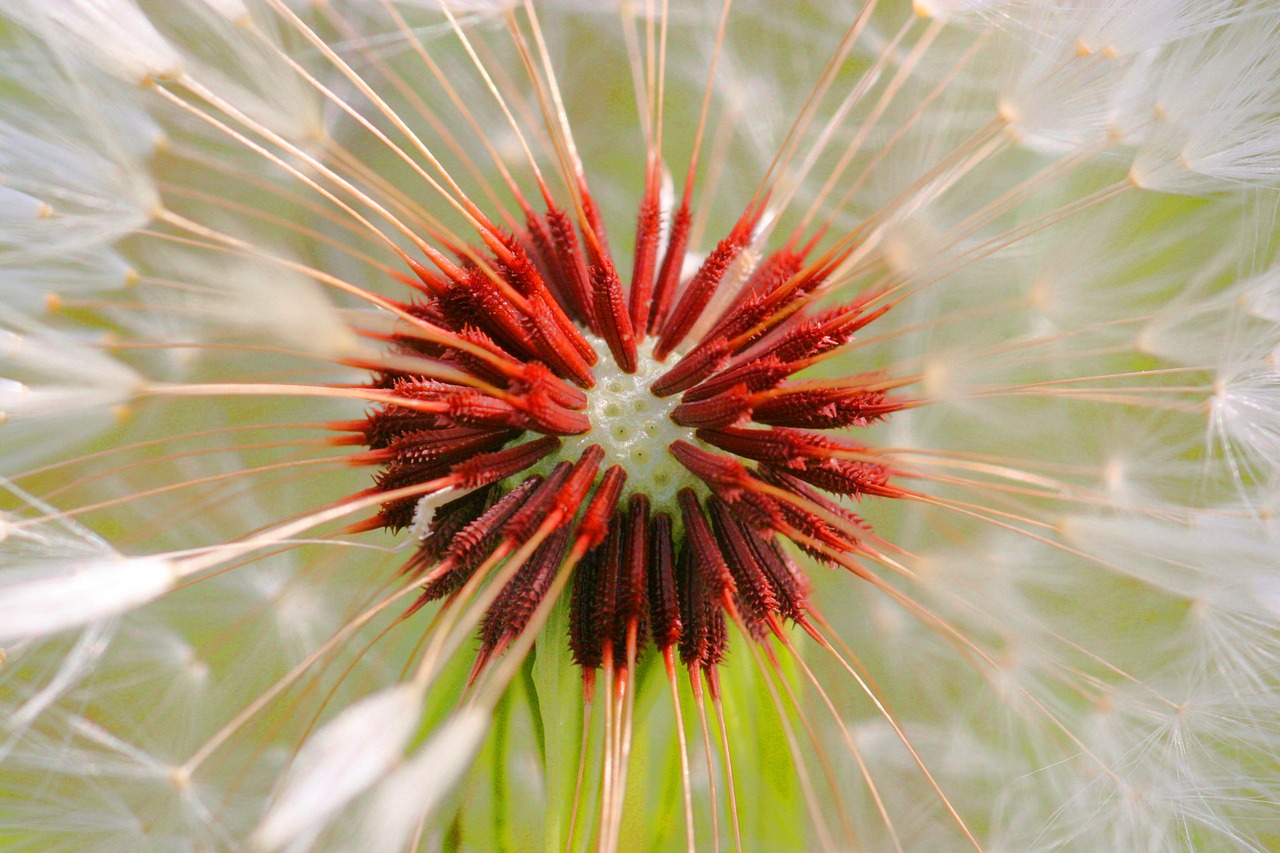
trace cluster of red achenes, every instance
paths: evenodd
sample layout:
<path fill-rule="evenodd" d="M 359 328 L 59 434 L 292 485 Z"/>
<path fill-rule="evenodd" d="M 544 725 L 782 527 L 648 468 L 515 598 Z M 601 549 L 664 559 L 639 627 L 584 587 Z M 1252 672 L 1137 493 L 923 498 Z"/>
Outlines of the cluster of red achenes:
<path fill-rule="evenodd" d="M 712 676 L 725 651 L 727 615 L 758 639 L 781 630 L 782 618 L 806 625 L 807 579 L 777 541 L 780 534 L 825 562 L 858 553 L 865 528 L 858 517 L 823 494 L 899 496 L 869 449 L 815 431 L 866 425 L 901 407 L 869 375 L 788 384 L 788 378 L 831 354 L 889 307 L 873 295 L 818 312 L 805 310 L 849 251 L 830 252 L 809 263 L 813 248 L 794 239 L 732 283 L 728 274 L 751 244 L 764 204 L 753 205 L 681 288 L 691 218 L 688 199 L 674 211 L 659 264 L 661 220 L 656 181 L 650 181 L 641 204 L 631 287 L 624 295 L 595 207 L 583 185 L 575 202 L 582 240 L 569 215 L 550 201 L 543 217 L 525 206 L 526 232 L 514 236 L 480 219 L 483 250 L 448 247 L 458 262 L 432 255 L 438 273 L 413 264 L 418 300 L 397 307 L 418 322 L 386 339 L 394 352 L 447 366 L 467 379 L 457 382 L 406 372 L 379 372 L 372 386 L 398 401 L 375 407 L 364 420 L 335 425 L 369 448 L 355 460 L 382 466 L 372 496 L 421 484 L 423 494 L 449 487 L 469 492 L 436 508 L 405 571 L 421 580 L 421 604 L 458 593 L 469 580 L 510 558 L 522 561 L 483 617 L 479 669 L 522 633 L 559 572 L 573 571 L 569 638 L 575 661 L 588 672 L 602 666 L 624 668 L 650 638 L 670 664 L 673 648 L 690 670 Z M 600 473 L 605 454 L 598 444 L 542 475 L 515 476 L 561 446 L 556 436 L 584 434 L 593 427 L 584 412 L 598 357 L 582 328 L 603 339 L 623 372 L 636 372 L 639 341 L 654 335 L 653 358 L 663 361 L 684 343 L 720 285 L 737 287 L 727 308 L 650 389 L 658 397 L 683 394 L 671 417 L 698 441 L 675 441 L 668 450 L 710 490 L 705 497 L 686 487 L 678 495 L 678 518 L 654 508 L 641 490 L 623 500 L 627 472 L 617 464 Z M 362 528 L 402 529 L 414 522 L 417 495 L 389 500 Z M 509 446 L 530 431 L 544 436 Z"/>

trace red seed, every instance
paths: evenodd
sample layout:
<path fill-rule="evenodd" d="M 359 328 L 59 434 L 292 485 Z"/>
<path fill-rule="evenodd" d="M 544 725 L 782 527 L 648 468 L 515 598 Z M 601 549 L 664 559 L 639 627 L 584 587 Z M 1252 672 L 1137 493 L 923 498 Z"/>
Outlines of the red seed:
<path fill-rule="evenodd" d="M 503 257 L 495 257 L 490 261 L 503 280 L 515 291 L 526 298 L 546 292 L 541 273 L 518 240 L 512 234 L 497 231 L 497 240 L 506 253 Z"/>
<path fill-rule="evenodd" d="M 735 226 L 728 236 L 722 240 L 708 256 L 685 290 L 677 306 L 663 326 L 655 352 L 655 357 L 663 359 L 682 341 L 698 319 L 732 263 L 749 243 L 756 218 L 748 213 Z"/>
<path fill-rule="evenodd" d="M 750 475 L 743 465 L 731 457 L 711 453 L 678 439 L 669 446 L 669 450 L 678 461 L 719 493 L 722 490 L 739 491 L 750 486 Z"/>
<path fill-rule="evenodd" d="M 682 615 L 685 631 L 681 643 L 681 659 L 688 666 L 715 666 L 721 662 L 727 642 L 723 609 L 736 592 L 734 580 L 716 542 L 698 499 L 691 489 L 684 488 L 677 495 L 684 524 L 686 549 L 689 554 L 688 577 L 687 581 L 689 606 Z M 680 598 L 686 597 L 682 588 Z"/>
<path fill-rule="evenodd" d="M 447 281 L 419 262 L 406 256 L 405 259 L 412 270 L 422 283 L 424 292 L 437 295 L 443 292 L 448 286 Z"/>
<path fill-rule="evenodd" d="M 834 429 L 852 426 L 865 427 L 900 409 L 903 403 L 889 398 L 884 392 L 857 388 L 860 381 L 856 378 L 843 387 L 787 390 L 772 393 L 753 400 L 752 418 L 760 423 L 782 426 L 823 429 Z"/>
<path fill-rule="evenodd" d="M 555 499 L 567 480 L 573 466 L 568 462 L 560 462 L 504 525 L 502 531 L 503 540 L 513 546 L 521 545 L 530 538 L 555 507 Z"/>
<path fill-rule="evenodd" d="M 786 471 L 795 477 L 829 492 L 860 497 L 866 495 L 874 495 L 884 497 L 900 497 L 900 491 L 888 484 L 889 472 L 885 467 L 874 463 L 839 460 L 826 460 L 818 464 L 803 467 L 786 466 Z"/>
<path fill-rule="evenodd" d="M 547 286 L 542 274 L 529 256 L 522 244 L 511 235 L 503 235 L 503 244 L 512 255 L 511 261 L 500 264 L 504 276 L 515 289 L 531 301 L 536 299 L 546 307 L 552 324 L 559 332 L 558 338 L 568 343 L 574 350 L 578 359 L 589 365 L 595 363 L 595 353 Z M 529 315 L 536 313 L 531 310 Z"/>
<path fill-rule="evenodd" d="M 469 525 L 476 521 L 483 513 L 491 507 L 495 498 L 496 485 L 491 485 L 477 489 L 437 508 L 431 517 L 428 534 L 423 538 L 414 554 L 401 569 L 402 574 L 419 575 L 442 558 L 453 540 Z"/>
<path fill-rule="evenodd" d="M 647 635 L 648 611 L 647 603 L 650 535 L 649 528 L 649 500 L 645 495 L 637 493 L 631 496 L 626 517 L 618 605 L 618 617 L 614 637 L 614 647 L 620 652 L 624 651 L 629 629 L 635 626 L 635 641 L 638 647 L 642 645 Z"/>
<path fill-rule="evenodd" d="M 675 574 L 675 560 L 670 516 L 665 513 L 659 513 L 654 516 L 650 527 L 649 594 L 648 600 L 650 629 L 655 645 L 660 649 L 665 650 L 675 645 L 681 636 L 682 626 Z"/>
<path fill-rule="evenodd" d="M 516 436 L 518 432 L 499 432 L 461 429 L 446 431 L 454 434 L 442 440 L 428 432 L 429 440 L 416 447 L 402 439 L 385 450 L 371 452 L 379 455 L 394 454 L 375 478 L 375 491 L 388 492 L 425 483 L 445 477 L 450 473 L 450 466 L 460 460 L 474 456 L 478 452 L 495 449 Z M 377 517 L 377 525 L 393 531 L 402 529 L 412 524 L 419 497 L 405 497 L 382 504 Z"/>
<path fill-rule="evenodd" d="M 619 367 L 626 373 L 634 373 L 637 368 L 636 342 L 621 285 L 612 263 L 600 263 L 592 266 L 590 271 L 594 311 L 598 327 Z"/>
<path fill-rule="evenodd" d="M 719 549 L 733 578 L 736 594 L 735 598 L 740 615 L 750 634 L 759 641 L 769 634 L 769 617 L 779 610 L 778 602 L 770 580 L 759 563 L 746 537 L 756 537 L 755 532 L 740 527 L 728 505 L 714 496 L 707 500 Z"/>
<path fill-rule="evenodd" d="M 553 435 L 576 435 L 588 432 L 591 428 L 590 419 L 585 413 L 564 408 L 556 404 L 544 389 L 532 389 L 517 401 L 517 405 L 527 417 L 524 425 L 537 431 Z"/>
<path fill-rule="evenodd" d="M 544 363 L 533 361 L 520 366 L 519 376 L 511 384 L 509 389 L 514 393 L 525 393 L 541 389 L 555 404 L 571 409 L 584 409 L 589 401 L 585 393 L 555 376 Z"/>
<path fill-rule="evenodd" d="M 487 658 L 488 654 L 521 634 L 527 626 L 535 610 L 545 597 L 565 554 L 569 538 L 568 529 L 562 527 L 553 532 L 531 555 L 502 590 L 483 616 L 481 627 L 481 660 Z"/>
<path fill-rule="evenodd" d="M 469 458 L 476 453 L 495 450 L 520 435 L 519 430 L 494 430 L 460 427 L 440 430 L 429 430 L 407 434 L 399 438 L 387 448 L 360 454 L 353 454 L 352 459 L 358 461 L 363 459 L 385 465 L 384 473 L 402 472 L 403 478 L 412 478 L 419 472 L 431 472 L 430 476 L 422 475 L 421 482 L 443 476 L 450 464 Z M 389 490 L 413 483 L 407 481 L 385 489 Z"/>
<path fill-rule="evenodd" d="M 707 332 L 698 344 L 699 347 L 709 345 L 717 341 L 723 341 L 726 353 L 730 350 L 729 343 L 733 341 L 732 352 L 740 352 L 756 340 L 760 339 L 768 330 L 767 320 L 786 304 L 776 305 L 764 296 L 757 295 L 749 298 L 736 307 Z"/>
<path fill-rule="evenodd" d="M 807 599 L 810 587 L 806 577 L 790 558 L 786 556 L 773 537 L 766 538 L 744 528 L 744 535 L 759 564 L 769 579 L 776 598 L 778 611 L 781 615 L 796 622 L 804 621 L 807 608 Z"/>
<path fill-rule="evenodd" d="M 385 448 L 399 436 L 414 431 L 452 426 L 447 415 L 420 411 L 402 406 L 380 405 L 372 410 L 364 421 L 346 422 L 335 426 L 346 429 L 358 430 L 363 435 L 364 443 L 372 449 Z M 411 400 L 422 400 L 437 399 L 441 391 L 449 386 L 430 380 L 400 379 L 390 389 L 394 395 Z"/>
<path fill-rule="evenodd" d="M 669 450 L 684 466 L 710 487 L 713 493 L 734 508 L 735 512 L 752 526 L 760 530 L 774 530 L 782 521 L 782 515 L 776 499 L 761 492 L 752 476 L 740 462 L 731 457 L 710 453 L 683 441 L 676 441 L 670 445 Z"/>
<path fill-rule="evenodd" d="M 584 670 L 598 669 L 603 661 L 603 630 L 596 612 L 599 578 L 599 549 L 593 549 L 582 558 L 575 569 L 570 605 L 570 629 L 569 644 L 574 663 Z"/>
<path fill-rule="evenodd" d="M 711 398 L 690 402 L 682 402 L 673 409 L 670 418 L 680 425 L 697 428 L 717 427 L 730 425 L 750 415 L 752 395 L 744 385 L 738 385 Z"/>
<path fill-rule="evenodd" d="M 543 274 L 545 283 L 561 304 L 569 307 L 570 313 L 574 313 L 574 303 L 570 296 L 569 285 L 557 256 L 553 238 L 546 221 L 530 209 L 526 214 L 525 221 L 529 242 L 533 251 L 533 255 Z"/>
<path fill-rule="evenodd" d="M 439 303 L 452 329 L 472 324 L 481 328 L 504 349 L 520 360 L 526 360 L 534 356 L 534 343 L 525 327 L 526 319 L 522 311 L 512 304 L 482 270 L 474 267 L 469 269 L 466 281 L 451 286 Z"/>
<path fill-rule="evenodd" d="M 664 325 L 679 282 L 687 247 L 692 219 L 687 198 L 676 211 L 672 219 L 667 246 L 654 290 L 648 324 L 648 334 L 653 335 Z"/>
<path fill-rule="evenodd" d="M 545 437 L 499 451 L 480 454 L 472 459 L 453 465 L 449 473 L 458 480 L 458 485 L 464 488 L 473 488 L 502 480 L 530 466 L 559 447 L 561 443 L 559 439 L 552 437 Z"/>
<path fill-rule="evenodd" d="M 524 427 L 525 420 L 514 406 L 507 402 L 488 396 L 482 392 L 471 389 L 457 388 L 442 395 L 448 406 L 448 416 L 453 422 L 461 425 L 495 427 Z"/>
<path fill-rule="evenodd" d="M 608 533 L 602 545 L 598 547 L 599 556 L 596 598 L 594 603 L 595 617 L 599 623 L 604 655 L 614 655 L 609 659 L 616 663 L 618 648 L 615 638 L 618 634 L 618 614 L 623 570 L 624 522 L 622 512 L 615 512 L 610 521 Z"/>
<path fill-rule="evenodd" d="M 718 339 L 704 346 L 700 346 L 683 358 L 652 385 L 651 390 L 656 396 L 663 397 L 683 391 L 695 385 L 722 368 L 728 359 L 728 342 L 722 339 Z"/>
<path fill-rule="evenodd" d="M 558 374 L 568 377 L 582 387 L 589 388 L 594 386 L 594 379 L 590 367 L 565 333 L 545 299 L 539 295 L 529 299 L 530 309 L 528 315 L 531 341 L 537 352 Z"/>
<path fill-rule="evenodd" d="M 604 451 L 599 445 L 593 444 L 580 455 L 563 486 L 554 497 L 555 509 L 563 521 L 571 519 L 577 512 L 582 502 L 591 488 L 600 464 L 604 457 Z"/>
<path fill-rule="evenodd" d="M 696 437 L 719 448 L 756 461 L 800 468 L 829 459 L 832 451 L 865 452 L 865 447 L 807 431 L 780 427 L 768 429 L 747 429 L 735 427 L 697 430 Z"/>
<path fill-rule="evenodd" d="M 631 323 L 637 340 L 643 340 L 647 326 L 653 292 L 657 250 L 660 236 L 661 212 L 659 189 L 658 166 L 652 157 L 647 164 L 644 195 L 640 205 L 637 221 L 634 256 L 629 301 Z"/>
<path fill-rule="evenodd" d="M 607 469 L 578 525 L 576 534 L 582 544 L 580 547 L 593 547 L 603 540 L 608 530 L 608 520 L 615 508 L 627 477 L 625 470 L 618 464 Z"/>
<path fill-rule="evenodd" d="M 579 180 L 579 188 L 583 213 L 588 227 L 595 238 L 593 246 L 589 243 L 592 254 L 591 263 L 598 263 L 603 259 L 608 259 L 611 255 L 606 231 L 604 227 L 603 219 L 584 181 Z"/>
<path fill-rule="evenodd" d="M 428 464 L 441 461 L 456 461 L 480 450 L 491 450 L 518 436 L 519 430 L 505 429 L 499 430 L 471 427 L 454 427 L 442 429 L 413 431 L 400 434 L 384 448 L 350 454 L 348 460 L 352 465 L 369 464 Z"/>
<path fill-rule="evenodd" d="M 792 372 L 792 367 L 780 363 L 774 355 L 759 359 L 754 359 L 731 367 L 686 391 L 681 400 L 685 402 L 693 402 L 714 396 L 736 385 L 744 385 L 752 394 L 775 387 Z"/>
<path fill-rule="evenodd" d="M 449 567 L 448 571 L 426 587 L 419 604 L 451 594 L 461 588 L 500 541 L 503 526 L 543 482 L 542 477 L 534 476 L 527 479 L 495 502 L 474 520 L 466 525 L 448 544 L 444 552 L 444 558 Z"/>
<path fill-rule="evenodd" d="M 460 350 L 446 349 L 442 347 L 442 358 L 448 362 L 456 365 L 468 373 L 499 387 L 505 385 L 511 370 L 519 369 L 521 362 L 513 358 L 478 327 L 469 324 L 455 333 L 458 338 L 468 343 L 481 347 L 500 359 L 507 367 L 506 371 L 500 369 L 489 361 L 471 353 Z"/>
<path fill-rule="evenodd" d="M 845 522 L 844 529 L 839 528 L 817 512 L 791 501 L 779 501 L 783 514 L 791 528 L 809 538 L 826 544 L 839 551 L 852 552 L 859 549 L 858 539 L 852 531 L 865 527 L 863 520 L 858 516 L 809 486 L 792 474 L 763 465 L 758 473 L 762 480 L 784 489 L 801 499 L 801 504 L 806 502 Z M 831 558 L 807 543 L 799 542 L 801 548 L 822 562 L 829 563 Z"/>
<path fill-rule="evenodd" d="M 742 290 L 726 312 L 726 318 L 731 316 L 737 306 L 744 305 L 754 297 L 766 297 L 772 294 L 800 272 L 804 261 L 805 253 L 792 251 L 789 247 L 785 247 L 768 255 L 752 273 L 744 284 Z"/>
<path fill-rule="evenodd" d="M 576 311 L 590 329 L 596 331 L 586 264 L 580 249 L 577 236 L 572 223 L 563 210 L 551 206 L 545 216 L 551 235 L 559 268 L 568 284 L 569 291 L 573 296 L 573 303 Z"/>

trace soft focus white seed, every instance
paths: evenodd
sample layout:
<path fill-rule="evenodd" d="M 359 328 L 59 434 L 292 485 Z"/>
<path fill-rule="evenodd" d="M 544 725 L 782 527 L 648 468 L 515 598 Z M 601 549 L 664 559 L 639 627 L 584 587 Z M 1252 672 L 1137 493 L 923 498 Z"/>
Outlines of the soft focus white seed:
<path fill-rule="evenodd" d="M 0 393 L 0 409 L 7 420 L 34 418 L 65 414 L 71 411 L 86 413 L 123 403 L 142 387 L 143 381 L 135 371 L 99 349 L 28 322 L 22 331 L 0 330 L 0 363 L 5 375 L 3 389 Z"/>
<path fill-rule="evenodd" d="M 247 23 L 249 19 L 249 11 L 242 0 L 199 0 L 218 14 L 230 21 L 237 24 Z"/>
<path fill-rule="evenodd" d="M 1275 85 L 1280 65 L 1274 46 L 1280 35 L 1280 23 L 1264 18 L 1248 24 L 1190 38 L 1167 49 L 1157 61 L 1134 68 L 1138 79 L 1127 82 L 1125 107 L 1132 117 L 1126 124 L 1145 127 L 1129 177 L 1136 186 L 1167 192 L 1198 194 L 1234 186 L 1249 185 L 1274 186 L 1280 178 L 1280 94 Z"/>
<path fill-rule="evenodd" d="M 102 620 L 88 625 L 72 647 L 65 655 L 55 673 L 45 684 L 37 686 L 21 704 L 15 706 L 7 721 L 10 732 L 18 732 L 27 727 L 94 669 L 107 649 L 113 626 L 110 620 Z"/>
<path fill-rule="evenodd" d="M 305 743 L 280 785 L 269 809 L 253 835 L 254 848 L 266 851 L 279 850 L 312 837 L 345 805 L 388 773 L 402 760 L 404 751 L 417 726 L 422 704 L 422 692 L 416 685 L 402 684 L 376 693 L 352 704 L 314 733 Z"/>
<path fill-rule="evenodd" d="M 154 599 L 169 589 L 178 577 L 174 563 L 161 557 L 118 558 L 48 565 L 27 569 L 20 564 L 6 570 L 0 583 L 0 643 L 43 636 L 124 612 Z"/>
<path fill-rule="evenodd" d="M 1190 34 L 1215 28 L 1250 13 L 1234 0 L 1150 0 L 1138 4 L 1130 0 L 1105 0 L 1079 10 L 1077 45 L 1082 53 L 1132 54 L 1156 49 Z"/>
<path fill-rule="evenodd" d="M 27 316 L 39 316 L 57 311 L 66 297 L 80 297 L 122 290 L 137 276 L 135 270 L 120 254 L 104 247 L 86 247 L 76 259 L 22 263 L 9 267 L 0 267 L 0 300 Z"/>
<path fill-rule="evenodd" d="M 464 709 L 438 727 L 420 749 L 372 791 L 363 822 L 362 850 L 392 852 L 404 849 L 423 820 L 428 818 L 451 795 L 479 749 L 490 724 L 490 712 L 481 708 L 472 706 Z"/>
<path fill-rule="evenodd" d="M 282 38 L 290 28 L 280 24 L 278 16 L 263 3 L 262 14 L 254 19 L 239 0 L 177 0 L 147 9 L 156 24 L 172 35 L 173 47 L 181 53 L 184 73 L 200 86 L 208 89 L 254 122 L 306 147 L 326 137 L 326 120 L 322 113 L 322 96 L 288 64 Z M 333 86 L 337 82 L 320 73 L 321 82 Z"/>
<path fill-rule="evenodd" d="M 181 65 L 179 55 L 157 31 L 132 0 L 62 0 L 53 4 L 40 0 L 17 0 L 7 8 L 9 12 L 54 42 L 59 42 L 92 61 L 105 71 L 135 83 L 174 77 L 180 73 Z"/>
<path fill-rule="evenodd" d="M 1041 29 L 1029 29 L 1022 35 L 1021 44 L 1011 57 L 1010 81 L 999 95 L 998 112 L 1008 125 L 1007 131 L 1019 144 L 1046 154 L 1063 155 L 1087 145 L 1098 145 L 1107 138 L 1109 97 L 1124 68 L 1123 63 L 1108 57 L 1084 58 L 1077 55 L 1077 48 L 1064 38 L 1060 23 L 1052 21 Z"/>
<path fill-rule="evenodd" d="M 1280 376 L 1275 365 L 1260 361 L 1233 363 L 1215 378 L 1213 392 L 1209 402 L 1209 434 L 1214 443 L 1222 448 L 1235 476 L 1244 483 L 1258 477 L 1269 483 L 1276 475 L 1275 461 L 1280 453 Z"/>
<path fill-rule="evenodd" d="M 130 415 L 129 403 L 144 384 L 138 373 L 97 347 L 15 316 L 7 317 L 0 311 L 0 429 L 5 435 L 0 444 L 0 459 L 10 466 L 25 464 L 82 441 L 95 434 L 117 425 Z"/>
<path fill-rule="evenodd" d="M 15 226 L 28 224 L 32 220 L 47 218 L 53 215 L 53 207 L 46 202 L 16 190 L 0 186 L 0 228 L 11 228 Z M 6 242 L 18 242 L 11 239 Z"/>
<path fill-rule="evenodd" d="M 194 310 L 207 319 L 214 334 L 219 330 L 246 335 L 278 346 L 331 355 L 351 354 L 357 346 L 356 338 L 319 284 L 298 273 L 268 263 L 243 260 L 216 262 L 205 256 L 184 255 L 170 262 L 176 270 L 181 270 L 192 280 L 204 283 L 203 294 L 192 300 Z"/>
<path fill-rule="evenodd" d="M 992 12 L 998 13 L 1001 8 L 1012 4 L 1007 0 L 912 0 L 913 11 L 921 17 L 936 18 L 942 20 Z"/>
<path fill-rule="evenodd" d="M 141 163 L 142 148 L 154 127 L 126 107 L 104 108 L 86 98 L 63 107 L 80 115 L 23 109 L 0 112 L 0 172 L 6 186 L 6 214 L 0 218 L 0 246 L 6 247 L 7 266 L 55 258 L 66 263 L 88 254 L 101 245 L 120 238 L 146 223 L 157 198 L 151 177 Z M 55 77 L 43 83 L 55 91 L 66 82 Z M 79 122 L 101 123 L 89 132 Z"/>
<path fill-rule="evenodd" d="M 1250 315 L 1274 323 L 1280 323 L 1280 266 L 1269 271 L 1240 282 L 1236 291 L 1236 298 L 1240 307 Z"/>

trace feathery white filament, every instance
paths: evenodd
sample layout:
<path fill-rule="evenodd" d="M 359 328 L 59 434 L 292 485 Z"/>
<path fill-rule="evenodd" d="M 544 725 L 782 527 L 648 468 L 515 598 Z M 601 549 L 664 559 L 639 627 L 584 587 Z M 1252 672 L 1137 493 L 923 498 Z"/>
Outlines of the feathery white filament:
<path fill-rule="evenodd" d="M 269 809 L 252 837 L 255 848 L 266 851 L 280 850 L 314 836 L 345 805 L 388 773 L 402 760 L 405 749 L 417 728 L 423 700 L 421 689 L 410 683 L 388 688 L 352 704 L 318 730 L 307 740 L 280 785 Z"/>
<path fill-rule="evenodd" d="M 142 83 L 149 79 L 175 77 L 180 73 L 181 63 L 177 52 L 156 30 L 135 4 L 129 0 L 59 0 L 53 3 L 42 0 L 15 0 L 7 10 L 46 34 L 51 40 L 64 41 L 79 53 L 91 59 L 105 71 L 135 83 Z"/>
<path fill-rule="evenodd" d="M 174 565 L 162 557 L 109 558 L 41 566 L 37 569 L 9 568 L 0 579 L 0 643 L 43 636 L 119 614 L 153 600 L 168 590 L 178 577 Z"/>
<path fill-rule="evenodd" d="M 470 705 L 439 726 L 422 747 L 373 791 L 363 822 L 362 848 L 368 851 L 385 851 L 391 853 L 405 849 L 421 822 L 432 814 L 453 791 L 480 747 L 490 724 L 490 711 Z"/>
<path fill-rule="evenodd" d="M 343 355 L 352 353 L 356 346 L 356 339 L 320 285 L 292 270 L 244 260 L 211 264 L 207 258 L 184 256 L 182 266 L 195 279 L 208 282 L 209 296 L 196 300 L 197 309 L 217 326 L 229 327 L 243 333 L 255 334 L 276 345 L 324 354 Z"/>

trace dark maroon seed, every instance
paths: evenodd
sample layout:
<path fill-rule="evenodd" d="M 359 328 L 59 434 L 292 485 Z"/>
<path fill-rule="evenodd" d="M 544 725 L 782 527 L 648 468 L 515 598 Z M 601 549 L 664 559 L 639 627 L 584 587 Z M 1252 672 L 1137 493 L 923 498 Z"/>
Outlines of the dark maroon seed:
<path fill-rule="evenodd" d="M 681 612 L 677 592 L 671 518 L 665 513 L 657 513 L 651 523 L 649 578 L 649 604 L 650 629 L 655 645 L 660 649 L 670 648 L 679 641 L 682 631 Z"/>
<path fill-rule="evenodd" d="M 403 574 L 417 575 L 426 571 L 428 567 L 442 559 L 451 542 L 469 525 L 476 521 L 493 503 L 497 486 L 492 484 L 477 489 L 436 509 L 430 523 L 429 532 L 421 541 L 415 553 L 402 569 Z"/>
<path fill-rule="evenodd" d="M 502 497 L 456 535 L 446 549 L 444 556 L 452 565 L 448 571 L 425 588 L 423 598 L 427 600 L 433 600 L 458 591 L 500 541 L 503 527 L 508 520 L 543 482 L 542 477 L 532 476 Z"/>
<path fill-rule="evenodd" d="M 728 505 L 713 496 L 708 502 L 717 542 L 735 583 L 736 591 L 735 599 L 743 622 L 750 634 L 758 641 L 769 634 L 769 617 L 778 611 L 778 602 L 770 580 L 759 563 Z M 753 532 L 747 531 L 746 535 L 755 536 Z"/>
<path fill-rule="evenodd" d="M 453 465 L 449 473 L 458 479 L 461 488 L 472 488 L 503 480 L 531 466 L 560 446 L 560 440 L 553 437 L 545 437 L 499 451 L 479 454 L 470 460 Z"/>
<path fill-rule="evenodd" d="M 545 596 L 563 559 L 569 539 L 568 527 L 559 527 L 534 551 L 499 594 L 484 616 L 481 625 L 482 657 L 499 645 L 517 637 L 525 630 L 534 612 Z"/>
<path fill-rule="evenodd" d="M 566 482 L 572 469 L 572 463 L 561 461 L 538 487 L 511 516 L 501 529 L 503 539 L 515 545 L 521 544 L 530 538 L 554 507 L 556 497 Z"/>
<path fill-rule="evenodd" d="M 682 616 L 690 642 L 686 646 L 682 641 L 681 656 L 687 666 L 715 666 L 722 660 L 727 640 L 723 609 L 736 591 L 733 578 L 715 540 L 697 497 L 691 489 L 686 488 L 677 493 L 685 529 L 685 549 L 688 553 L 688 573 L 689 607 Z"/>
<path fill-rule="evenodd" d="M 623 655 L 629 630 L 634 625 L 636 632 L 635 641 L 638 648 L 642 647 L 647 635 L 648 611 L 647 593 L 649 564 L 649 500 L 645 495 L 636 493 L 631 496 L 625 521 L 625 530 L 619 592 L 617 625 L 614 637 L 614 644 L 617 656 Z"/>
<path fill-rule="evenodd" d="M 595 669 L 601 667 L 603 660 L 603 634 L 597 617 L 595 604 L 598 598 L 599 570 L 599 549 L 593 549 L 580 560 L 575 570 L 570 603 L 570 630 L 569 645 L 574 662 L 582 669 Z"/>
<path fill-rule="evenodd" d="M 692 217 L 688 202 L 686 199 L 676 211 L 672 219 L 667 246 L 654 289 L 648 324 L 648 335 L 656 335 L 665 322 L 678 285 L 689 239 Z"/>

